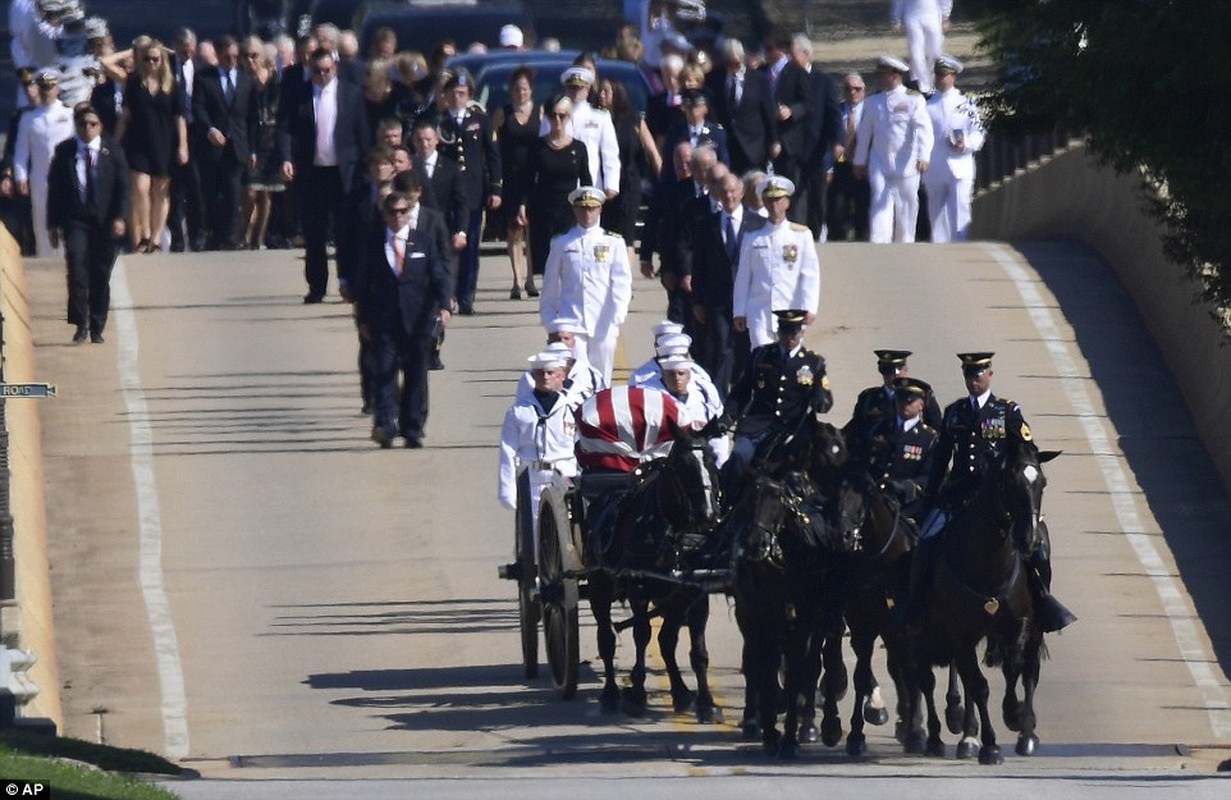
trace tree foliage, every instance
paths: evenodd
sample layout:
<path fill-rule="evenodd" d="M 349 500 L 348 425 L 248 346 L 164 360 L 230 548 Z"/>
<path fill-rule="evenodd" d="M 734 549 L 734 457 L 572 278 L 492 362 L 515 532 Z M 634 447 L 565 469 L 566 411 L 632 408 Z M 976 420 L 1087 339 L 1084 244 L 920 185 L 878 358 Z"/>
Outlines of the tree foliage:
<path fill-rule="evenodd" d="M 1167 255 L 1202 282 L 1204 298 L 1224 309 L 1231 306 L 1231 10 L 1226 3 L 1201 0 L 972 0 L 965 9 L 976 19 L 984 47 L 998 68 L 991 113 L 997 130 L 1049 129 L 1058 125 L 1087 131 L 1089 151 L 1122 172 L 1142 168 L 1158 197 L 1149 210 L 1169 228 L 1164 241 Z"/>

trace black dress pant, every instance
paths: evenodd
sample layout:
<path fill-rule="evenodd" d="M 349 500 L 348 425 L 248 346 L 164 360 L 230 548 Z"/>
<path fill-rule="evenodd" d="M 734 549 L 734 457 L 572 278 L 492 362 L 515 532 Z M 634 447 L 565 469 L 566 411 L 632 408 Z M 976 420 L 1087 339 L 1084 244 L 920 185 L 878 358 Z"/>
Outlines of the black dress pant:
<path fill-rule="evenodd" d="M 239 213 L 243 189 L 242 182 L 246 165 L 238 161 L 228 150 L 218 158 L 205 163 L 200 172 L 204 196 L 209 212 L 210 242 L 213 247 L 220 249 L 234 249 L 240 230 Z"/>
<path fill-rule="evenodd" d="M 206 238 L 205 215 L 201 177 L 195 157 L 190 157 L 189 161 L 184 165 L 177 164 L 172 167 L 170 198 L 169 224 L 173 243 L 179 242 L 186 231 L 189 244 L 195 248 L 202 246 Z"/>
<path fill-rule="evenodd" d="M 340 171 L 335 167 L 322 167 L 312 166 L 301 172 L 297 171 L 295 185 L 305 246 L 305 278 L 311 295 L 324 296 L 328 286 L 328 262 L 327 247 L 331 232 L 334 238 L 338 275 L 351 274 L 350 266 L 355 248 L 352 239 L 352 204 L 344 191 Z"/>
<path fill-rule="evenodd" d="M 428 411 L 428 365 L 433 342 L 430 334 L 407 335 L 401 324 L 373 329 L 373 337 L 367 349 L 369 372 L 373 394 L 375 425 L 392 435 L 399 435 L 411 440 L 419 440 L 423 438 Z"/>
<path fill-rule="evenodd" d="M 67 320 L 72 325 L 89 328 L 92 333 L 102 333 L 107 323 L 110 299 L 109 281 L 117 252 L 117 244 L 109 225 L 91 221 L 73 221 L 64 230 L 68 293 Z"/>
<path fill-rule="evenodd" d="M 827 198 L 828 212 L 828 241 L 845 241 L 853 235 L 854 241 L 867 241 L 869 234 L 869 220 L 870 188 L 867 179 L 859 180 L 854 177 L 851 161 L 843 161 L 834 165 L 833 179 L 828 188 Z"/>

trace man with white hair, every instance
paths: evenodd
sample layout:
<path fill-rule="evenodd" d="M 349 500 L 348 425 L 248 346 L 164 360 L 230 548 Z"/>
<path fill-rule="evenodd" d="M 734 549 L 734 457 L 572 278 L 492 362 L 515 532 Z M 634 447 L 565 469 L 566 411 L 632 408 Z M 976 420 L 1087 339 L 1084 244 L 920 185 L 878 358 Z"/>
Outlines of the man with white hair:
<path fill-rule="evenodd" d="M 580 187 L 568 195 L 577 223 L 573 228 L 552 240 L 545 268 L 540 299 L 540 316 L 544 326 L 561 317 L 576 319 L 583 331 L 575 334 L 578 355 L 583 354 L 602 376 L 605 385 L 610 385 L 619 331 L 627 316 L 632 293 L 632 278 L 626 246 L 621 236 L 603 230 L 599 223 L 604 195 L 597 187 Z"/>
<path fill-rule="evenodd" d="M 878 60 L 876 72 L 883 91 L 867 99 L 856 135 L 856 150 L 853 162 L 853 177 L 868 180 L 870 193 L 869 236 L 872 243 L 913 242 L 919 209 L 918 192 L 921 174 L 928 170 L 933 146 L 933 128 L 921 95 L 908 91 L 903 82 L 908 67 L 902 60 L 883 54 Z"/>
<path fill-rule="evenodd" d="M 707 89 L 712 99 L 712 111 L 715 118 L 727 130 L 731 169 L 741 175 L 751 169 L 764 167 L 777 152 L 778 144 L 775 107 L 767 76 L 763 72 L 746 68 L 744 46 L 737 38 L 726 38 L 721 47 L 721 62 L 724 69 L 714 69 L 707 81 Z"/>
<path fill-rule="evenodd" d="M 502 426 L 498 478 L 498 499 L 504 507 L 524 514 L 524 506 L 519 511 L 519 504 L 528 502 L 536 553 L 538 548 L 539 498 L 544 488 L 550 484 L 554 473 L 570 477 L 577 474 L 577 462 L 574 454 L 575 424 L 573 409 L 567 401 L 563 389 L 567 374 L 566 357 L 563 353 L 547 350 L 528 358 L 534 385 L 529 400 L 516 400 L 507 412 Z M 524 468 L 529 491 L 519 497 L 518 486 L 519 474 Z"/>

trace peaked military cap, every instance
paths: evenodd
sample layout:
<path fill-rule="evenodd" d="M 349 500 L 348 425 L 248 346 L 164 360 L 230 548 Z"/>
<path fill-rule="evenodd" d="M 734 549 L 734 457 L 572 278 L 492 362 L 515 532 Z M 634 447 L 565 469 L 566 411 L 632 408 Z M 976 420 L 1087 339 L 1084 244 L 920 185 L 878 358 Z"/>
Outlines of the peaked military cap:
<path fill-rule="evenodd" d="M 962 364 L 962 369 L 965 374 L 977 374 L 991 367 L 993 352 L 970 352 L 957 354 Z"/>
<path fill-rule="evenodd" d="M 695 88 L 684 90 L 681 94 L 681 104 L 687 106 L 694 106 L 704 104 L 708 104 L 708 99 L 704 91 Z"/>
<path fill-rule="evenodd" d="M 799 309 L 788 309 L 786 310 L 776 310 L 773 312 L 778 319 L 778 331 L 781 333 L 793 333 L 803 329 L 807 316 L 807 312 Z"/>
<path fill-rule="evenodd" d="M 41 70 L 37 73 L 35 80 L 41 86 L 48 86 L 57 85 L 62 79 L 62 73 L 57 69 L 53 67 L 49 67 Z"/>
<path fill-rule="evenodd" d="M 896 395 L 902 398 L 909 399 L 922 399 L 927 397 L 931 393 L 932 389 L 929 384 L 919 379 L 910 377 L 901 377 L 894 380 L 893 384 Z"/>
<path fill-rule="evenodd" d="M 964 66 L 960 60 L 948 54 L 943 54 L 937 58 L 933 71 L 938 74 L 947 73 L 959 74 L 964 70 Z"/>
<path fill-rule="evenodd" d="M 759 189 L 761 195 L 765 198 L 791 197 L 795 192 L 795 186 L 793 182 L 784 176 L 776 175 L 768 175 L 763 180 Z"/>
<path fill-rule="evenodd" d="M 878 368 L 884 368 L 891 367 L 899 369 L 904 366 L 912 351 L 883 349 L 874 351 L 878 359 Z"/>
<path fill-rule="evenodd" d="M 594 83 L 594 73 L 586 67 L 582 66 L 571 66 L 562 73 L 560 78 L 560 82 L 565 85 L 576 86 L 592 86 Z"/>
<path fill-rule="evenodd" d="M 590 208 L 601 207 L 606 199 L 605 194 L 600 190 L 594 187 L 586 186 L 573 190 L 568 196 L 569 203 L 575 207 Z"/>
<path fill-rule="evenodd" d="M 896 72 L 904 75 L 909 73 L 909 68 L 907 64 L 900 59 L 888 54 L 882 54 L 877 58 L 876 67 L 876 71 L 881 72 Z"/>

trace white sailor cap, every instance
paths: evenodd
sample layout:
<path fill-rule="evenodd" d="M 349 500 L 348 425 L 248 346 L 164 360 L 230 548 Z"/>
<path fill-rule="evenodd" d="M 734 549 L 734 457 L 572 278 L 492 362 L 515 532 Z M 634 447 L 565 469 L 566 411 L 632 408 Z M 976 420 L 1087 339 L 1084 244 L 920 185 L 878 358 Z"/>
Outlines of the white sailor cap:
<path fill-rule="evenodd" d="M 683 333 L 663 335 L 657 340 L 655 349 L 656 357 L 661 358 L 674 355 L 688 354 L 692 343 L 692 337 Z"/>
<path fill-rule="evenodd" d="M 94 16 L 85 19 L 84 24 L 86 35 L 88 39 L 101 39 L 107 37 L 109 30 L 106 20 L 100 17 Z"/>
<path fill-rule="evenodd" d="M 596 80 L 594 74 L 589 68 L 582 66 L 571 66 L 562 73 L 560 79 L 561 84 L 576 86 L 592 86 Z"/>
<path fill-rule="evenodd" d="M 681 323 L 673 322 L 669 320 L 665 320 L 655 325 L 652 332 L 656 341 L 666 335 L 683 333 L 685 326 Z"/>
<path fill-rule="evenodd" d="M 521 47 L 524 43 L 524 35 L 521 29 L 517 26 L 513 24 L 506 24 L 500 29 L 499 36 L 499 45 L 506 47 Z"/>
<path fill-rule="evenodd" d="M 567 358 L 575 358 L 574 353 L 572 348 L 564 342 L 560 341 L 550 343 L 546 346 L 545 351 L 553 352 L 562 354 Z"/>
<path fill-rule="evenodd" d="M 876 71 L 890 71 L 897 72 L 904 75 L 909 73 L 909 66 L 902 60 L 894 56 L 887 54 L 882 54 L 877 58 L 876 67 Z"/>
<path fill-rule="evenodd" d="M 584 333 L 585 329 L 580 321 L 571 317 L 558 317 L 553 319 L 545 326 L 547 333 L 551 334 L 564 332 L 569 333 Z"/>
<path fill-rule="evenodd" d="M 577 207 L 590 208 L 601 207 L 606 200 L 606 196 L 603 191 L 595 187 L 589 186 L 583 186 L 572 191 L 568 196 L 568 200 L 570 204 Z"/>
<path fill-rule="evenodd" d="M 765 198 L 789 197 L 793 196 L 796 187 L 792 181 L 785 177 L 780 175 L 767 175 L 762 181 L 759 187 L 759 193 Z"/>
<path fill-rule="evenodd" d="M 537 353 L 527 359 L 532 370 L 540 370 L 563 368 L 567 367 L 567 360 L 568 356 L 565 353 L 548 349 Z"/>
<path fill-rule="evenodd" d="M 694 359 L 686 353 L 684 354 L 667 356 L 660 359 L 659 364 L 662 370 L 675 370 L 686 369 L 690 370 L 695 364 Z"/>
<path fill-rule="evenodd" d="M 951 55 L 945 54 L 941 54 L 936 60 L 934 68 L 934 72 L 938 74 L 948 72 L 959 74 L 964 70 L 964 66 L 961 61 Z"/>

